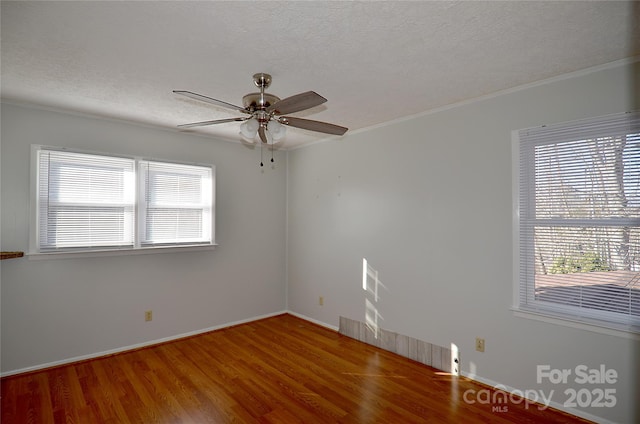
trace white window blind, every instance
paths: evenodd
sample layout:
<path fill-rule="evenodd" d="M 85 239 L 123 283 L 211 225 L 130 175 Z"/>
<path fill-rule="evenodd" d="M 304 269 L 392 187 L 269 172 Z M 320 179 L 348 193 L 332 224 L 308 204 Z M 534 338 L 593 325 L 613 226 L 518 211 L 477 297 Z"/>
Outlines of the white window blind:
<path fill-rule="evenodd" d="M 77 152 L 35 145 L 33 149 L 36 168 L 34 192 L 36 203 L 34 218 L 36 222 L 31 238 L 31 253 L 76 252 L 163 247 L 181 247 L 193 245 L 214 245 L 214 166 L 182 164 Z"/>
<path fill-rule="evenodd" d="M 38 153 L 38 194 L 39 244 L 40 250 L 75 248 L 119 247 L 134 246 L 134 220 L 135 200 L 134 161 L 130 159 L 41 149 Z"/>
<path fill-rule="evenodd" d="M 212 171 L 211 167 L 194 166 L 160 162 L 140 161 L 140 169 L 143 201 L 140 206 L 140 219 L 142 231 L 141 243 L 148 244 L 211 243 Z"/>
<path fill-rule="evenodd" d="M 519 256 L 518 309 L 563 317 L 584 322 L 635 331 L 640 330 L 640 113 L 627 113 L 519 131 Z"/>

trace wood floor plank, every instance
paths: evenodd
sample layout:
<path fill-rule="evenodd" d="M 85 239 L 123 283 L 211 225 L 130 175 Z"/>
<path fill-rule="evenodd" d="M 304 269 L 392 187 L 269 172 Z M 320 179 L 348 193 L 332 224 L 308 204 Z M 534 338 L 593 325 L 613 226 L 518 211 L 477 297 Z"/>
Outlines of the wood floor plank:
<path fill-rule="evenodd" d="M 470 404 L 462 400 L 465 390 L 484 390 L 488 388 L 466 378 L 452 376 L 410 360 L 359 342 L 293 316 L 285 314 L 155 346 L 27 374 L 3 378 L 0 420 L 3 424 L 37 424 L 74 423 L 88 424 L 159 423 L 283 423 L 287 424 L 368 423 L 530 423 L 571 424 L 588 422 L 552 409 L 540 410 L 534 405 L 525 406 L 524 402 L 508 404 L 508 412 L 497 412 L 488 404 Z"/>

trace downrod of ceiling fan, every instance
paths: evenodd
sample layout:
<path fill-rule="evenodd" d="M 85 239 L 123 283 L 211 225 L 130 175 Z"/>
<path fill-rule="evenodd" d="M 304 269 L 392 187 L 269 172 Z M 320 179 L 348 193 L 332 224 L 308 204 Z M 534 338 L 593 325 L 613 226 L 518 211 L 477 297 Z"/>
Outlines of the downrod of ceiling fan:
<path fill-rule="evenodd" d="M 266 113 L 265 109 L 280 100 L 278 97 L 265 92 L 265 89 L 269 87 L 272 81 L 272 78 L 270 74 L 262 73 L 257 73 L 253 75 L 254 84 L 260 89 L 260 93 L 251 93 L 243 97 L 243 104 L 248 111 L 252 113 L 253 117 L 259 121 L 262 126 L 266 127 L 266 123 L 271 119 L 273 114 Z"/>
<path fill-rule="evenodd" d="M 248 111 L 253 112 L 257 110 L 263 110 L 281 99 L 269 93 L 265 93 L 265 89 L 269 87 L 272 81 L 271 75 L 264 73 L 257 73 L 253 75 L 254 84 L 260 89 L 260 93 L 252 93 L 248 94 L 243 97 L 243 105 Z"/>

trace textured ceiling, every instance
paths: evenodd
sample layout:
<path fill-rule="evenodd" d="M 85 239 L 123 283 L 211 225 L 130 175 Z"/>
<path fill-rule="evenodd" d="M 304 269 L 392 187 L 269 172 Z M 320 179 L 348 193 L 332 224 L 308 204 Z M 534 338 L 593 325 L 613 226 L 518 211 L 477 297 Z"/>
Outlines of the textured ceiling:
<path fill-rule="evenodd" d="M 239 105 L 243 95 L 256 90 L 251 77 L 256 72 L 270 73 L 274 80 L 268 91 L 282 98 L 312 89 L 330 100 L 324 105 L 293 115 L 338 124 L 356 130 L 513 87 L 640 54 L 639 4 L 634 2 L 563 1 L 557 2 L 485 1 L 391 2 L 213 2 L 178 1 L 64 2 L 1 1 L 1 95 L 6 99 L 173 128 L 179 124 L 238 116 L 232 111 L 172 94 L 173 89 L 192 91 Z M 200 134 L 239 142 L 239 123 L 235 122 L 198 129 Z M 321 134 L 290 128 L 284 141 L 287 148 L 327 137 Z"/>

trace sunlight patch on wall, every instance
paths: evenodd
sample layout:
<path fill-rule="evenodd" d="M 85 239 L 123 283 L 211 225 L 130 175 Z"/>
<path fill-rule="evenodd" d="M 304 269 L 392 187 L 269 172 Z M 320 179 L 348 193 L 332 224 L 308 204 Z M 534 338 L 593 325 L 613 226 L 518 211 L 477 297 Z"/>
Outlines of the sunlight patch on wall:
<path fill-rule="evenodd" d="M 380 281 L 378 271 L 369 264 L 366 258 L 363 258 L 362 264 L 362 287 L 365 292 L 365 322 L 368 329 L 376 340 L 379 336 L 379 323 L 382 319 L 379 309 L 378 301 L 380 301 L 379 292 L 380 288 L 386 288 Z"/>

